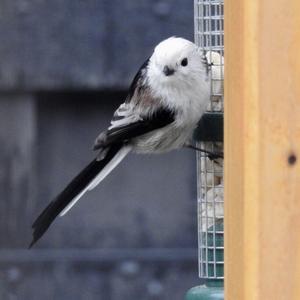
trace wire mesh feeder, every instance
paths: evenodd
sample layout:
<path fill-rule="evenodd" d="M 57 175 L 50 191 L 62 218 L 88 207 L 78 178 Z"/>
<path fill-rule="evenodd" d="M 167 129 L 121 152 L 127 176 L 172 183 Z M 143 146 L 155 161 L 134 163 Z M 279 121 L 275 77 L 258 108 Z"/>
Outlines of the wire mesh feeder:
<path fill-rule="evenodd" d="M 224 259 L 223 255 L 224 249 L 223 239 L 224 233 L 223 225 L 224 215 L 223 180 L 223 160 L 211 161 L 205 154 L 198 152 L 197 157 L 198 223 L 199 259 L 199 277 L 209 279 L 223 279 L 223 273 Z M 211 81 L 211 100 L 209 105 L 207 111 L 211 113 L 219 114 L 223 112 L 223 85 L 224 63 L 223 59 L 224 49 L 224 0 L 194 0 L 195 26 L 195 43 L 205 51 L 208 62 L 212 64 Z M 223 152 L 223 143 L 211 141 L 213 142 L 201 142 L 197 145 L 206 150 L 213 152 Z"/>

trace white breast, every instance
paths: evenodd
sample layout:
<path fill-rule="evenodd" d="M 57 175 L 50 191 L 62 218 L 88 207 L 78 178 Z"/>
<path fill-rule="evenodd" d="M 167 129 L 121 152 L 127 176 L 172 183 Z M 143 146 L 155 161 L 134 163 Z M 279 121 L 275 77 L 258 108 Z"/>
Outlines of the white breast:
<path fill-rule="evenodd" d="M 183 145 L 191 139 L 193 132 L 196 127 L 198 122 L 205 111 L 209 100 L 210 90 L 209 80 L 200 80 L 197 85 L 189 85 L 189 88 L 179 86 L 166 88 L 161 89 L 159 93 L 155 94 L 156 97 L 160 97 L 165 105 L 176 111 L 175 121 L 171 124 L 147 134 L 144 135 L 137 138 L 133 141 L 134 147 L 134 151 L 140 153 L 166 152 L 175 149 L 183 147 Z"/>

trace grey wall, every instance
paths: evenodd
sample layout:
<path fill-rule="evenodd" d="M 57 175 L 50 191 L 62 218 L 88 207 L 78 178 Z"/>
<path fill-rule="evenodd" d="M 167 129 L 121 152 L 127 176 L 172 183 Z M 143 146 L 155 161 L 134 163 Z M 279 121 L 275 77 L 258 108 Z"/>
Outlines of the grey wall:
<path fill-rule="evenodd" d="M 93 156 L 91 146 L 98 133 L 107 126 L 113 111 L 125 97 L 128 84 L 139 66 L 150 53 L 157 42 L 171 35 L 177 35 L 192 39 L 193 33 L 193 1 L 47 1 L 43 0 L 25 1 L 10 0 L 0 2 L 0 118 L 0 299 L 7 299 L 138 299 L 182 299 L 186 290 L 197 283 L 196 230 L 196 203 L 195 154 L 187 149 L 163 155 L 145 156 L 130 155 L 100 186 L 85 197 L 63 218 L 58 219 L 34 250 L 26 250 L 30 238 L 30 224 L 44 207 Z"/>
<path fill-rule="evenodd" d="M 132 0 L 85 0 L 69 0 L 65 1 L 57 0 L 2 0 L 0 6 L 1 15 L 0 22 L 0 55 L 1 59 L 0 72 L 0 88 L 5 89 L 73 89 L 77 90 L 83 88 L 95 89 L 112 88 L 126 88 L 135 71 L 143 62 L 151 52 L 153 46 L 163 39 L 172 35 L 182 36 L 191 39 L 193 35 L 193 1 L 167 0 L 142 1 Z"/>

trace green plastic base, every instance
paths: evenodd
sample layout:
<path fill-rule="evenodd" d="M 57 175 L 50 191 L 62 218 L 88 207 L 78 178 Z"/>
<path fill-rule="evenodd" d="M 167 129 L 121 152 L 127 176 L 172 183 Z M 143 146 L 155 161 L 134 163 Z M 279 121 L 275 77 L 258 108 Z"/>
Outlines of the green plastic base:
<path fill-rule="evenodd" d="M 185 300 L 224 300 L 224 288 L 220 287 L 207 287 L 206 285 L 203 285 L 199 286 L 192 288 L 186 293 Z"/>

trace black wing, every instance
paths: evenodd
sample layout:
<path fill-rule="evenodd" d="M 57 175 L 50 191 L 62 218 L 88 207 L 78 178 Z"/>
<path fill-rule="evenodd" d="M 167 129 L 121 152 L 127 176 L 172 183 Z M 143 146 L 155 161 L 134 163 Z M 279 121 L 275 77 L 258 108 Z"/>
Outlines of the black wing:
<path fill-rule="evenodd" d="M 147 70 L 150 58 L 148 58 L 141 66 L 135 76 L 129 88 L 128 95 L 127 99 L 131 99 L 133 96 L 135 92 L 141 85 L 140 86 L 141 81 L 143 81 L 146 75 Z"/>
<path fill-rule="evenodd" d="M 106 148 L 106 147 L 117 143 L 129 141 L 131 139 L 163 127 L 166 126 L 174 121 L 175 115 L 174 111 L 165 108 L 161 108 L 146 118 L 140 118 L 136 120 L 131 120 L 129 117 L 119 120 L 123 122 L 119 126 L 113 125 L 106 131 L 100 134 L 95 143 L 94 149 Z"/>
<path fill-rule="evenodd" d="M 147 70 L 149 62 L 148 58 L 140 68 L 133 80 L 130 86 L 128 95 L 125 102 L 116 110 L 111 121 L 111 126 L 105 131 L 98 136 L 95 142 L 94 149 L 102 149 L 116 143 L 124 142 L 149 132 L 163 127 L 173 122 L 175 117 L 174 111 L 162 106 L 160 99 L 154 98 L 150 88 L 147 83 Z"/>

